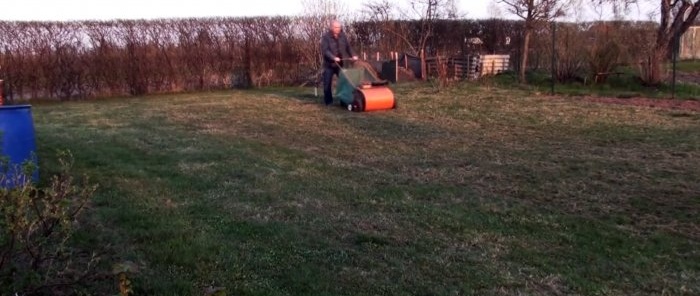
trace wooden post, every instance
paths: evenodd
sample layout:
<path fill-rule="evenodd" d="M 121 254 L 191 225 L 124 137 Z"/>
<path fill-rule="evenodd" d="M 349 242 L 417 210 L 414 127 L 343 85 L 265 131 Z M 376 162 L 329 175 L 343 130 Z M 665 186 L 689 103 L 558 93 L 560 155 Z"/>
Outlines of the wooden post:
<path fill-rule="evenodd" d="M 4 81 L 2 80 L 0 80 L 0 106 L 4 105 L 5 103 L 4 104 L 5 99 L 4 98 Z"/>
<path fill-rule="evenodd" d="M 424 50 L 422 50 L 420 51 L 421 67 L 421 79 L 424 80 L 426 79 L 426 71 L 427 71 L 426 67 L 426 63 Z"/>
<path fill-rule="evenodd" d="M 367 61 L 365 60 L 367 60 L 367 56 L 366 52 L 363 52 L 363 60 Z"/>
<path fill-rule="evenodd" d="M 399 75 L 398 52 L 395 52 L 395 60 L 394 58 L 395 64 L 395 73 L 396 77 L 395 79 L 397 84 L 399 81 Z"/>
<path fill-rule="evenodd" d="M 376 60 L 379 61 L 380 61 L 380 53 L 378 52 L 376 52 Z"/>
<path fill-rule="evenodd" d="M 408 59 L 406 55 L 404 55 L 404 66 L 407 70 L 408 68 Z"/>

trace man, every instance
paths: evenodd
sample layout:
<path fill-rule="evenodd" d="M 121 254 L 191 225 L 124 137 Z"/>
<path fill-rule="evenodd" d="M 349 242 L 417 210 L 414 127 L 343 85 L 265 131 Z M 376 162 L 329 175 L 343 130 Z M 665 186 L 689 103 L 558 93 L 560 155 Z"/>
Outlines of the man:
<path fill-rule="evenodd" d="M 344 66 L 342 61 L 351 57 L 353 60 L 357 60 L 358 58 L 351 47 L 346 35 L 341 29 L 341 23 L 336 20 L 330 22 L 330 30 L 323 35 L 321 42 L 321 50 L 324 60 L 323 84 L 324 90 L 324 101 L 326 106 L 329 106 L 333 104 L 332 88 L 333 75 L 339 75 L 340 67 Z"/>

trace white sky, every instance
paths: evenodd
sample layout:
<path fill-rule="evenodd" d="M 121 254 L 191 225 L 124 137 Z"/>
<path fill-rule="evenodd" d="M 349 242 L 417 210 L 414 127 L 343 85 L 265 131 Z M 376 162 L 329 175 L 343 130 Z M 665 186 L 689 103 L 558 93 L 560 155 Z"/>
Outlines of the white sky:
<path fill-rule="evenodd" d="M 78 20 L 138 19 L 196 17 L 237 16 L 280 15 L 299 15 L 302 11 L 301 0 L 191 0 L 187 1 L 175 0 L 28 0 L 0 0 L 0 20 L 53 20 L 57 21 Z M 460 12 L 466 14 L 466 18 L 487 18 L 493 15 L 494 10 L 490 8 L 495 0 L 457 0 Z M 640 10 L 636 8 L 624 16 L 627 19 L 648 19 L 647 12 L 654 4 L 643 4 Z M 351 10 L 360 11 L 364 0 L 339 0 Z M 597 19 L 597 15 L 589 13 L 579 13 L 578 20 Z M 505 13 L 501 12 L 500 17 L 510 17 Z M 393 0 L 399 2 L 408 2 L 405 0 Z"/>

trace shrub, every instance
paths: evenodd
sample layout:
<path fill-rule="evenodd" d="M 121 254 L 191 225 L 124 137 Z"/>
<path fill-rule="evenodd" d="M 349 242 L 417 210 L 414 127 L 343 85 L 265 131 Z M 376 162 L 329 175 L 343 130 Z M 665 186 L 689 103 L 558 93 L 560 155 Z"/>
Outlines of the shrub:
<path fill-rule="evenodd" d="M 0 265 L 0 294 L 6 295 L 41 294 L 60 294 L 88 278 L 98 258 L 95 253 L 89 254 L 74 249 L 68 243 L 78 224 L 78 219 L 85 209 L 96 189 L 97 185 L 88 185 L 87 177 L 77 184 L 70 173 L 73 161 L 72 156 L 69 152 L 61 152 L 58 157 L 61 172 L 51 177 L 45 188 L 38 188 L 29 177 L 17 178 L 20 182 L 17 187 L 0 189 Z M 33 168 L 24 165 L 23 174 L 30 176 Z M 21 168 L 8 166 L 6 161 L 2 167 L 6 171 L 12 169 L 16 170 Z M 6 179 L 7 174 L 2 174 L 0 180 Z"/>

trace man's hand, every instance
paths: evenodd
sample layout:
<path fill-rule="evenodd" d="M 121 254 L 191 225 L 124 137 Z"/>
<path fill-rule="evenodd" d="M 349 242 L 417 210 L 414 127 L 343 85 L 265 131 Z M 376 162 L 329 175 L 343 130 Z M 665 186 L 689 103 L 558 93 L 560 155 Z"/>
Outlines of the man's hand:
<path fill-rule="evenodd" d="M 353 56 L 352 59 L 356 61 L 358 60 L 358 56 Z"/>
<path fill-rule="evenodd" d="M 335 62 L 339 62 L 342 60 L 340 58 L 336 57 L 334 59 Z"/>

